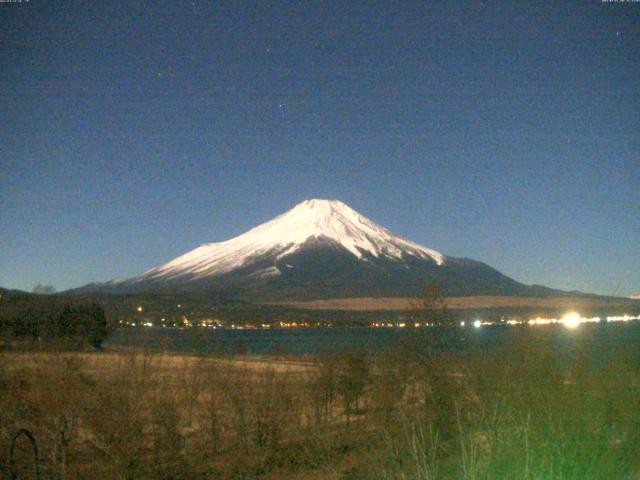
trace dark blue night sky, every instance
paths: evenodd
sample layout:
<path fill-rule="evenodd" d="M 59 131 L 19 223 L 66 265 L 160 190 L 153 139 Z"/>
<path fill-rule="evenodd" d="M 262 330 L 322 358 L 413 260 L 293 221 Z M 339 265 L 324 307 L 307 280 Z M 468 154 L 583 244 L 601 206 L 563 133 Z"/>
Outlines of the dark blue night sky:
<path fill-rule="evenodd" d="M 221 241 L 241 233 L 308 198 L 337 198 L 396 233 L 446 254 L 480 259 L 522 282 L 608 294 L 629 295 L 640 291 L 640 3 L 483 1 L 429 2 L 277 2 L 155 2 L 77 2 L 25 0 L 20 3 L 0 3 L 0 286 L 30 290 L 38 280 L 61 289 L 138 274 L 205 242 Z"/>

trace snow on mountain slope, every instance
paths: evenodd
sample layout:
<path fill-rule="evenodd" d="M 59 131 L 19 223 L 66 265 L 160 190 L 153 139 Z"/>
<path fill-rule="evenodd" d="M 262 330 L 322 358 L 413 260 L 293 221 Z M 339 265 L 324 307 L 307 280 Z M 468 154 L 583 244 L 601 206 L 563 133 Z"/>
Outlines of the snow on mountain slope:
<path fill-rule="evenodd" d="M 239 236 L 224 242 L 205 244 L 161 266 L 148 271 L 135 281 L 142 281 L 152 279 L 169 279 L 185 276 L 199 278 L 226 273 L 249 264 L 264 254 L 275 254 L 278 259 L 297 251 L 310 239 L 323 237 L 339 244 L 359 259 L 367 253 L 375 257 L 385 257 L 400 260 L 406 255 L 432 261 L 438 265 L 445 264 L 445 255 L 396 236 L 339 201 L 313 199 L 304 201 L 285 213 Z M 263 273 L 268 275 L 279 274 L 277 268 L 272 267 Z"/>

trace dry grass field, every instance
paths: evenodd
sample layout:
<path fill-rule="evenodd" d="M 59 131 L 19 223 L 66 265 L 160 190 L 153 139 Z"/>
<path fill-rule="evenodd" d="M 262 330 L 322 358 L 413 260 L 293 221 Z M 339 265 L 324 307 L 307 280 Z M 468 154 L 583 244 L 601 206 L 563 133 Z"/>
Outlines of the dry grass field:
<path fill-rule="evenodd" d="M 444 299 L 448 308 L 453 309 L 493 308 L 507 307 L 518 308 L 524 307 L 589 309 L 608 307 L 628 307 L 638 308 L 640 302 L 632 299 L 618 298 L 560 297 L 547 298 L 535 297 L 482 296 L 469 296 L 465 297 L 448 297 Z M 404 310 L 416 308 L 417 302 L 416 298 L 387 297 L 383 298 L 361 297 L 303 301 L 289 301 L 267 302 L 267 304 L 292 306 L 305 309 L 318 310 L 376 311 L 391 310 Z"/>
<path fill-rule="evenodd" d="M 4 352 L 0 358 L 0 472 L 7 472 L 9 444 L 17 429 L 28 429 L 38 442 L 41 479 L 222 479 L 449 480 L 494 479 L 537 480 L 640 479 L 640 346 L 622 351 L 595 345 L 587 334 L 567 352 L 559 352 L 548 342 L 550 329 L 523 330 L 519 339 L 492 352 L 468 350 L 457 355 L 432 353 L 424 344 L 438 341 L 424 332 L 391 350 L 368 356 L 351 352 L 333 352 L 296 362 L 292 359 L 191 356 L 149 351 L 73 352 Z M 32 462 L 27 444 L 21 439 L 13 459 L 20 478 L 29 478 Z"/>

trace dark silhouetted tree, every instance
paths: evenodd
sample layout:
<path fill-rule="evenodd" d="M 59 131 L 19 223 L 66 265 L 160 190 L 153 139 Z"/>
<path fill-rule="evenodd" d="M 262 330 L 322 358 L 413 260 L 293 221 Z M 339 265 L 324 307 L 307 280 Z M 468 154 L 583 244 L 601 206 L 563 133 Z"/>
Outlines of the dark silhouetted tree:
<path fill-rule="evenodd" d="M 103 342 L 107 337 L 109 333 L 109 327 L 105 313 L 104 308 L 96 303 L 93 303 L 88 306 L 87 310 L 89 323 L 86 329 L 86 336 L 89 344 L 95 348 L 101 348 Z"/>
<path fill-rule="evenodd" d="M 101 344 L 106 338 L 109 332 L 109 327 L 103 307 L 95 303 L 83 305 L 78 305 L 66 304 L 57 316 L 55 316 L 48 326 L 47 331 L 49 337 L 63 339 L 72 340 L 78 343 L 86 343 L 96 348 L 101 348 Z"/>
<path fill-rule="evenodd" d="M 418 307 L 421 311 L 421 316 L 424 322 L 439 325 L 443 325 L 454 326 L 455 323 L 447 308 L 446 301 L 442 288 L 438 283 L 430 283 L 425 285 L 418 299 Z"/>

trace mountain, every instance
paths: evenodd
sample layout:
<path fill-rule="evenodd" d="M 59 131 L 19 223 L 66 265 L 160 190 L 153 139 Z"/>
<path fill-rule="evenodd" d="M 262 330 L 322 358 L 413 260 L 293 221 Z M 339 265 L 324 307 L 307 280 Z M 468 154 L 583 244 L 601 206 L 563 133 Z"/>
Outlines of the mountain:
<path fill-rule="evenodd" d="M 151 291 L 206 292 L 254 300 L 312 299 L 365 296 L 372 297 L 418 295 L 426 283 L 436 282 L 442 286 L 446 295 L 522 295 L 537 296 L 556 295 L 562 292 L 539 286 L 527 286 L 512 279 L 481 262 L 448 256 L 397 236 L 360 214 L 339 200 L 305 200 L 285 213 L 234 238 L 220 243 L 207 243 L 135 278 L 88 285 L 79 290 L 117 293 Z"/>

